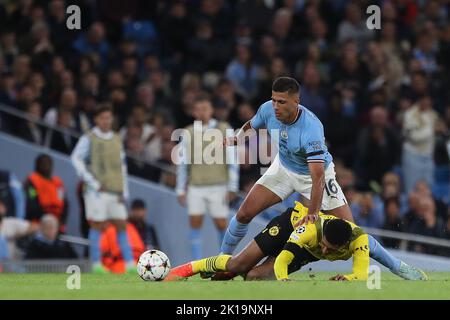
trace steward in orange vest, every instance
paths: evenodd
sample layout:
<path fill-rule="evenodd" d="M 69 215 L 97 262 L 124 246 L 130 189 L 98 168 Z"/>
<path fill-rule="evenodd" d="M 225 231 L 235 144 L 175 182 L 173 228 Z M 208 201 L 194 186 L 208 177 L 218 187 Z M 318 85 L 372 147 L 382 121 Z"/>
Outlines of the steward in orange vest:
<path fill-rule="evenodd" d="M 60 231 L 64 233 L 68 206 L 65 196 L 65 190 L 63 182 L 58 176 L 52 176 L 53 162 L 50 156 L 46 155 L 39 155 L 36 160 L 35 165 L 35 171 L 27 179 L 24 185 L 26 200 L 26 219 L 38 224 L 40 219 L 43 215 L 48 213 L 53 215 L 58 219 L 60 226 Z"/>
<path fill-rule="evenodd" d="M 113 273 L 125 273 L 126 269 L 125 260 L 124 262 L 118 242 L 116 228 L 110 223 L 107 228 L 103 232 L 100 239 L 100 248 L 102 256 L 102 263 L 106 269 Z M 140 256 L 146 249 L 145 245 L 137 230 L 133 224 L 127 222 L 126 228 L 128 239 L 133 255 L 135 261 L 136 263 Z"/>

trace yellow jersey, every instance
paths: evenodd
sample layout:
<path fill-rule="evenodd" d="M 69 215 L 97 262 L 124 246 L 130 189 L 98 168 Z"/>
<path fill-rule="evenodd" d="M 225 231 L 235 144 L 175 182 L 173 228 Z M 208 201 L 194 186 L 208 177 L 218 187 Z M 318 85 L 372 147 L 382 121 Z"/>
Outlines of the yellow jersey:
<path fill-rule="evenodd" d="M 368 236 L 360 227 L 349 221 L 344 220 L 351 225 L 352 231 L 350 242 L 345 246 L 336 251 L 329 252 L 323 254 L 320 244 L 322 240 L 324 224 L 333 219 L 337 219 L 336 216 L 319 213 L 319 219 L 314 223 L 298 226 L 291 234 L 288 243 L 292 243 L 306 250 L 318 259 L 331 261 L 340 260 L 347 260 L 353 256 L 353 273 L 344 276 L 349 280 L 366 280 L 369 266 L 369 249 Z M 277 279 L 287 279 L 287 268 L 294 258 L 294 254 L 285 248 L 277 258 L 274 266 Z M 294 225 L 303 217 L 307 214 L 308 209 L 298 202 L 297 202 L 291 217 L 291 221 Z"/>

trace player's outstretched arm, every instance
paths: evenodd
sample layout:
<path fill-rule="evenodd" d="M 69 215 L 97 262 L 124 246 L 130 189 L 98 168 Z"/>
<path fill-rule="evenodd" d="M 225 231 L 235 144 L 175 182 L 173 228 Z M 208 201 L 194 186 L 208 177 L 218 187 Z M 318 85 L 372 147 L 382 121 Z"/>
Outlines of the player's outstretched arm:
<path fill-rule="evenodd" d="M 350 249 L 353 253 L 353 271 L 351 274 L 343 275 L 344 276 L 338 275 L 329 280 L 351 280 L 349 281 L 358 280 L 367 280 L 370 261 L 369 252 L 368 236 L 365 234 L 359 237 L 353 241 L 350 245 Z"/>
<path fill-rule="evenodd" d="M 312 180 L 311 198 L 308 210 L 308 214 L 299 222 L 299 225 L 310 222 L 312 223 L 316 221 L 321 207 L 324 189 L 325 183 L 325 171 L 323 162 L 309 162 L 308 165 L 310 172 Z"/>
<path fill-rule="evenodd" d="M 280 252 L 280 253 L 277 257 L 274 264 L 274 272 L 277 280 L 284 281 L 285 281 L 289 280 L 288 273 L 288 267 L 293 260 L 294 258 L 294 254 L 290 251 L 285 249 Z"/>
<path fill-rule="evenodd" d="M 244 136 L 247 131 L 253 129 L 250 123 L 251 120 L 249 120 L 242 126 L 236 135 L 224 138 L 224 146 L 233 146 L 237 145 L 238 141 L 240 141 Z"/>

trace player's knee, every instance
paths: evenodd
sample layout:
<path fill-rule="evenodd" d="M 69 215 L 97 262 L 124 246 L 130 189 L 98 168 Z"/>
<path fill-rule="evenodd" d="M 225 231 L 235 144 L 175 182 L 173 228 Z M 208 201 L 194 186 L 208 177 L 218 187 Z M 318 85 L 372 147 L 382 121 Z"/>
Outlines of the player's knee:
<path fill-rule="evenodd" d="M 227 262 L 227 263 L 226 267 L 227 271 L 233 272 L 235 273 L 242 274 L 247 272 L 249 268 L 246 264 L 244 260 L 243 262 L 241 259 L 234 257 Z"/>
<path fill-rule="evenodd" d="M 91 228 L 98 231 L 102 232 L 106 228 L 106 224 L 103 222 L 91 222 L 90 227 Z"/>
<path fill-rule="evenodd" d="M 215 219 L 215 224 L 218 230 L 219 229 L 221 231 L 225 231 L 227 228 L 228 224 L 226 219 L 217 219 L 216 221 Z"/>
<path fill-rule="evenodd" d="M 236 215 L 236 218 L 238 222 L 247 224 L 251 222 L 251 221 L 255 215 L 255 213 L 251 209 L 246 206 L 241 206 L 238 211 Z"/>

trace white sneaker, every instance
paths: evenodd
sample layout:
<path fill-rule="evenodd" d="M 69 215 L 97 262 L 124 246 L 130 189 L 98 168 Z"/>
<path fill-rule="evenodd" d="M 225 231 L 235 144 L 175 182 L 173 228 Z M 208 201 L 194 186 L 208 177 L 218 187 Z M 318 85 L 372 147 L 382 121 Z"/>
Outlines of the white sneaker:
<path fill-rule="evenodd" d="M 399 271 L 396 274 L 404 279 L 409 280 L 428 280 L 428 277 L 425 272 L 419 269 L 414 267 L 407 264 L 402 261 L 400 267 Z"/>

